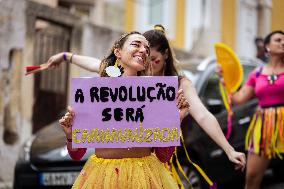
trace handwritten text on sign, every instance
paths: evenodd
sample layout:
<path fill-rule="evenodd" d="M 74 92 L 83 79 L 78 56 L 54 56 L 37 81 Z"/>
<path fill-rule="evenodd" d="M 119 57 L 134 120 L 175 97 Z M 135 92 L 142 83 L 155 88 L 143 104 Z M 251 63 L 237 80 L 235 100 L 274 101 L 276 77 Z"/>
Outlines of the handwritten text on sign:
<path fill-rule="evenodd" d="M 75 117 L 72 129 L 73 147 L 113 148 L 142 147 L 157 147 L 176 146 L 180 145 L 180 130 L 179 128 L 180 122 L 178 110 L 176 104 L 176 99 L 178 88 L 178 84 L 177 77 L 115 77 L 77 78 L 72 78 L 71 89 L 71 96 L 72 106 L 75 113 Z"/>

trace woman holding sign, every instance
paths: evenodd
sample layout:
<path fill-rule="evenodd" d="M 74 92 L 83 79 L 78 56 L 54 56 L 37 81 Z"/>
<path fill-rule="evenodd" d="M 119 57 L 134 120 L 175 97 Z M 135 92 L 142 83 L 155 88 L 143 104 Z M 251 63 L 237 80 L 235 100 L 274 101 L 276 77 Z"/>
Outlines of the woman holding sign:
<path fill-rule="evenodd" d="M 180 77 L 180 88 L 183 89 L 186 98 L 190 105 L 189 112 L 192 116 L 205 131 L 226 153 L 230 161 L 236 164 L 236 168 L 244 169 L 245 165 L 245 158 L 244 154 L 236 152 L 229 144 L 224 136 L 216 119 L 204 106 L 199 98 L 193 85 L 189 80 L 183 77 Z M 150 57 L 151 63 L 153 70 L 153 74 L 156 76 L 175 76 L 179 75 L 175 65 L 176 61 L 171 48 L 167 39 L 164 33 L 163 26 L 157 25 L 154 30 L 149 30 L 143 34 L 150 43 L 150 50 L 151 48 Z M 100 62 L 99 60 L 94 58 L 77 55 L 70 53 L 60 53 L 51 57 L 48 61 L 50 67 L 54 67 L 58 65 L 63 62 L 69 62 L 79 66 L 86 69 L 90 71 L 99 72 Z M 66 114 L 70 116 L 70 112 Z"/>
<path fill-rule="evenodd" d="M 271 158 L 282 158 L 284 151 L 284 120 L 283 122 L 284 114 L 284 31 L 275 31 L 266 36 L 264 42 L 265 50 L 268 56 L 269 60 L 265 66 L 257 68 L 250 73 L 245 85 L 244 84 L 240 90 L 233 94 L 232 99 L 233 103 L 238 104 L 246 103 L 250 99 L 254 97 L 258 98 L 259 106 L 254 115 L 247 131 L 246 142 L 246 149 L 248 153 L 246 176 L 246 182 L 245 189 L 259 189 L 265 171 L 269 164 Z M 222 77 L 222 71 L 219 66 L 218 74 Z"/>
<path fill-rule="evenodd" d="M 93 155 L 89 158 L 80 174 L 76 180 L 72 188 L 101 189 L 108 189 L 117 188 L 124 189 L 141 188 L 150 189 L 154 188 L 161 189 L 170 189 L 179 188 L 173 178 L 160 161 L 155 156 L 151 154 L 151 148 L 147 147 L 141 147 L 139 148 L 96 148 L 95 155 Z M 105 77 L 114 75 L 129 76 L 136 76 L 145 75 L 150 69 L 147 61 L 150 51 L 148 41 L 142 35 L 137 32 L 132 32 L 123 35 L 116 41 L 110 53 L 102 62 L 100 69 L 100 73 L 101 77 Z M 81 159 L 87 149 L 82 148 L 76 149 L 72 149 L 71 143 L 72 141 L 72 130 L 71 128 L 74 116 L 74 113 L 70 107 L 67 114 L 59 121 L 66 135 L 67 141 L 67 148 L 71 157 L 74 159 Z M 181 118 L 183 118 L 188 108 L 188 104 L 180 90 L 178 96 L 178 108 L 180 108 L 180 112 Z M 124 69 L 119 69 L 119 66 Z"/>
<path fill-rule="evenodd" d="M 234 151 L 232 148 L 223 137 L 223 135 L 219 125 L 216 119 L 204 106 L 201 102 L 192 83 L 184 77 L 180 77 L 180 88 L 184 90 L 185 96 L 188 101 L 190 105 L 189 112 L 192 116 L 211 138 L 220 146 L 225 150 L 230 160 L 237 163 L 233 160 L 235 156 Z M 177 60 L 174 56 L 173 52 L 165 35 L 163 26 L 159 25 L 156 25 L 154 30 L 147 31 L 142 35 L 149 41 L 150 45 L 150 62 L 152 66 L 154 76 L 179 76 L 178 70 L 176 67 Z M 95 58 L 77 55 L 70 53 L 60 53 L 51 57 L 48 61 L 50 67 L 55 67 L 64 62 L 69 62 L 90 71 L 95 72 L 99 72 L 100 60 Z"/>

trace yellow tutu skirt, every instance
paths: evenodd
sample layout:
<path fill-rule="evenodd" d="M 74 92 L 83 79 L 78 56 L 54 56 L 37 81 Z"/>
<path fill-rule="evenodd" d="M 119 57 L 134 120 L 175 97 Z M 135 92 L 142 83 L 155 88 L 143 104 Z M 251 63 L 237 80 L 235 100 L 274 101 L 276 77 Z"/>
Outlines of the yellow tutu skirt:
<path fill-rule="evenodd" d="M 259 155 L 268 157 L 269 159 L 278 157 L 282 160 L 282 155 L 280 154 L 284 152 L 284 107 L 280 105 L 280 107 L 258 108 L 254 115 L 247 132 L 246 139 L 246 149 L 250 153 L 258 154 Z"/>
<path fill-rule="evenodd" d="M 72 188 L 73 189 L 177 189 L 179 188 L 177 184 L 174 180 L 171 174 L 157 158 L 154 154 L 146 157 L 138 158 L 109 159 L 99 158 L 95 156 L 97 155 L 92 155 L 88 160 L 76 180 Z"/>

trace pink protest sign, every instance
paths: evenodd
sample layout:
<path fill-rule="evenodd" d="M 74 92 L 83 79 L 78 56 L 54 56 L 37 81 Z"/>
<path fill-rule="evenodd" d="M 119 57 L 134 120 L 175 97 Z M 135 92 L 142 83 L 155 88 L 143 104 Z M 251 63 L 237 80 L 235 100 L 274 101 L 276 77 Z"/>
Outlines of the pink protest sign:
<path fill-rule="evenodd" d="M 72 78 L 71 83 L 71 100 L 75 115 L 72 131 L 73 147 L 111 148 L 146 147 L 157 147 L 176 146 L 180 145 L 180 122 L 178 110 L 176 103 L 176 99 L 178 88 L 178 84 L 177 77 L 173 76 L 165 77 L 106 77 L 84 78 Z"/>

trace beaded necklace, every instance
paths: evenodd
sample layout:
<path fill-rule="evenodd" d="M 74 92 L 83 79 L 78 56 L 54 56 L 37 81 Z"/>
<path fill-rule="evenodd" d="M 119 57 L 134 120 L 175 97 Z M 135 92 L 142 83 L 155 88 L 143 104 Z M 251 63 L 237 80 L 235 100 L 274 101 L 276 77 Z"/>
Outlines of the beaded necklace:
<path fill-rule="evenodd" d="M 278 78 L 277 74 L 273 73 L 272 74 L 267 76 L 267 80 L 271 86 L 272 85 L 273 85 Z"/>

